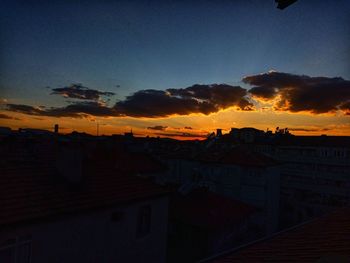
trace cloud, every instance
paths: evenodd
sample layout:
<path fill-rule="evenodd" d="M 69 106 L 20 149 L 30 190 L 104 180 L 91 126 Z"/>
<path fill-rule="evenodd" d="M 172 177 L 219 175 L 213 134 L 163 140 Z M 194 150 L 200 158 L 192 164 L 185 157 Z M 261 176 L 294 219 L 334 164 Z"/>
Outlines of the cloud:
<path fill-rule="evenodd" d="M 92 101 L 90 102 L 81 102 L 73 103 L 64 107 L 53 107 L 49 108 L 41 107 L 35 107 L 27 105 L 15 104 L 6 104 L 6 110 L 17 112 L 30 115 L 42 116 L 57 117 L 64 117 L 81 118 L 87 115 L 107 117 L 110 116 L 115 116 L 116 114 L 113 108 L 108 107 L 101 103 Z"/>
<path fill-rule="evenodd" d="M 325 113 L 333 113 L 340 110 L 346 115 L 350 115 L 350 81 L 339 77 L 334 78 L 324 77 L 312 77 L 304 75 L 298 75 L 273 71 L 263 74 L 247 76 L 242 81 L 254 87 L 248 91 L 239 86 L 234 86 L 223 84 L 202 85 L 198 84 L 185 88 L 160 90 L 149 89 L 145 90 L 140 90 L 115 103 L 112 107 L 107 106 L 101 97 L 114 95 L 114 93 L 95 90 L 76 84 L 63 88 L 53 89 L 53 94 L 58 94 L 67 97 L 86 101 L 74 102 L 62 107 L 36 107 L 18 104 L 5 104 L 7 110 L 33 115 L 42 116 L 82 118 L 87 116 L 114 117 L 145 117 L 152 118 L 167 117 L 173 115 L 188 115 L 194 113 L 207 115 L 231 107 L 241 110 L 248 111 L 254 109 L 253 99 L 261 99 L 274 102 L 274 110 L 296 112 L 308 112 L 316 114 Z M 154 126 L 155 130 L 162 128 Z"/>
<path fill-rule="evenodd" d="M 344 79 L 339 77 L 334 78 L 324 77 L 312 77 L 304 75 L 297 75 L 286 73 L 271 71 L 270 72 L 258 75 L 254 75 L 243 78 L 243 82 L 255 86 L 248 91 L 255 98 L 259 98 L 267 100 L 277 99 L 277 103 L 274 105 L 276 110 L 295 112 L 307 111 L 315 114 L 337 112 L 339 109 L 349 116 L 350 110 L 350 81 Z"/>
<path fill-rule="evenodd" d="M 346 115 L 350 115 L 350 101 L 346 102 L 344 102 L 344 103 L 340 105 L 340 109 L 343 110 Z"/>
<path fill-rule="evenodd" d="M 163 131 L 169 127 L 167 126 L 162 126 L 159 125 L 155 126 L 147 127 L 147 129 L 154 130 Z"/>
<path fill-rule="evenodd" d="M 187 126 L 183 128 L 186 129 L 192 130 L 194 128 Z"/>
<path fill-rule="evenodd" d="M 140 90 L 129 96 L 124 100 L 116 103 L 114 107 L 118 114 L 126 116 L 137 117 L 148 117 L 152 118 L 159 117 L 164 117 L 175 114 L 180 115 L 187 115 L 193 113 L 201 113 L 207 115 L 229 107 L 235 106 L 241 110 L 251 110 L 253 106 L 246 98 L 247 92 L 246 90 L 238 86 L 232 86 L 224 84 L 200 85 L 197 84 L 187 88 L 181 89 L 154 90 L 150 89 L 146 90 Z"/>
<path fill-rule="evenodd" d="M 53 89 L 54 94 L 59 94 L 67 97 L 88 100 L 92 101 L 76 102 L 70 102 L 68 106 L 47 108 L 43 107 L 36 107 L 20 104 L 6 104 L 5 107 L 8 111 L 18 112 L 31 115 L 61 117 L 68 117 L 81 118 L 87 115 L 98 116 L 108 116 L 121 117 L 125 116 L 132 117 L 146 117 L 150 118 L 165 117 L 175 114 L 180 115 L 187 115 L 193 113 L 201 113 L 207 115 L 229 107 L 234 106 L 241 110 L 252 110 L 253 104 L 246 99 L 247 94 L 246 90 L 238 86 L 232 86 L 224 84 L 200 85 L 196 85 L 183 89 L 152 90 L 152 89 L 138 91 L 122 100 L 117 102 L 112 108 L 105 105 L 104 101 L 100 100 L 101 95 L 110 96 L 114 93 L 95 91 L 77 84 L 67 87 L 59 89 Z"/>
<path fill-rule="evenodd" d="M 91 100 L 96 101 L 100 100 L 102 96 L 106 96 L 109 97 L 115 95 L 115 93 L 109 92 L 104 92 L 82 86 L 81 84 L 72 84 L 72 85 L 65 87 L 52 89 L 53 92 L 50 94 L 55 94 L 60 95 L 66 98 L 78 99 L 85 100 Z"/>
<path fill-rule="evenodd" d="M 21 120 L 18 118 L 14 117 L 4 114 L 0 113 L 0 119 L 8 119 L 17 120 Z"/>
<path fill-rule="evenodd" d="M 37 107 L 29 106 L 30 105 L 16 104 L 6 104 L 5 107 L 5 109 L 10 111 L 22 113 L 30 115 L 40 115 L 41 111 L 42 112 L 41 108 Z"/>

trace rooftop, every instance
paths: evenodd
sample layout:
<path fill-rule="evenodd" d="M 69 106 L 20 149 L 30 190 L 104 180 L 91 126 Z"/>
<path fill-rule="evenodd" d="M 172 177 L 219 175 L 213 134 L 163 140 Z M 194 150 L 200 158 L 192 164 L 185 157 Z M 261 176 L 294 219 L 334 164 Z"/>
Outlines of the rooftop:
<path fill-rule="evenodd" d="M 261 240 L 252 244 L 238 248 L 203 262 L 227 263 L 240 262 L 314 262 L 350 262 L 350 208 L 346 207 L 335 211 L 334 212 L 305 224 L 280 233 L 268 239 Z M 346 261 L 340 261 L 346 258 Z"/>
<path fill-rule="evenodd" d="M 57 175 L 57 171 L 54 167 L 43 164 L 39 165 L 23 165 L 15 167 L 5 166 L 0 167 L 0 226 L 3 225 L 34 221 L 48 217 L 55 217 L 66 214 L 74 214 L 85 211 L 113 206 L 130 202 L 159 196 L 167 193 L 166 189 L 154 184 L 150 180 L 140 178 L 129 173 L 123 172 L 104 165 L 93 165 L 83 166 L 83 178 L 81 182 L 76 185 L 69 184 L 62 176 Z"/>

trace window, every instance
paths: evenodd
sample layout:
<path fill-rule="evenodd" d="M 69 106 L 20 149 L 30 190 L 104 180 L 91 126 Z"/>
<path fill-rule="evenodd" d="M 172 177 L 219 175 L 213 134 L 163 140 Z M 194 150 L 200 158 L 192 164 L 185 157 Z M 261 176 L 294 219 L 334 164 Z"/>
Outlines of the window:
<path fill-rule="evenodd" d="M 0 262 L 13 263 L 30 263 L 31 261 L 31 238 L 30 234 L 25 236 L 20 236 L 15 238 L 9 239 L 4 242 L 0 244 Z"/>
<path fill-rule="evenodd" d="M 139 208 L 137 226 L 137 237 L 143 237 L 147 235 L 150 231 L 151 223 L 151 206 L 149 205 L 145 205 L 147 206 L 142 206 Z"/>

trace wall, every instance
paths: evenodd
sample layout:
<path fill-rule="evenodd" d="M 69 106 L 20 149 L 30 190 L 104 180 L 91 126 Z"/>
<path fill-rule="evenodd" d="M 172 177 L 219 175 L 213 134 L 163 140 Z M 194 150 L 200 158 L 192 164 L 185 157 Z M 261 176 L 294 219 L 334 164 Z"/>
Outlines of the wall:
<path fill-rule="evenodd" d="M 269 154 L 273 157 L 282 162 L 281 171 L 281 227 L 284 228 L 297 224 L 328 212 L 335 207 L 342 206 L 350 202 L 350 194 L 348 190 L 350 185 L 350 149 L 345 147 L 331 147 L 311 146 L 285 145 L 279 146 L 259 145 L 258 150 Z"/>
<path fill-rule="evenodd" d="M 168 205 L 168 201 L 167 197 L 160 197 L 160 198 L 134 203 L 130 205 L 91 213 L 72 217 L 64 217 L 57 221 L 37 224 L 29 226 L 18 227 L 0 232 L 0 243 L 10 238 L 28 234 L 32 235 L 32 263 L 38 263 L 103 262 L 165 262 L 166 254 L 166 242 Z M 151 229 L 149 234 L 141 238 L 136 238 L 138 211 L 139 207 L 148 204 L 152 206 L 151 225 Z M 122 211 L 122 218 L 118 221 L 111 221 L 111 214 L 117 211 Z"/>

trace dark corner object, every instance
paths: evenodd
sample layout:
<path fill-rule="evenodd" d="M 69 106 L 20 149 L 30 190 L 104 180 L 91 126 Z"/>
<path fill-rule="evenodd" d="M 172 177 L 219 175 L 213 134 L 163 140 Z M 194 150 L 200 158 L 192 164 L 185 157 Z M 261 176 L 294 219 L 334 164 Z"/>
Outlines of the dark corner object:
<path fill-rule="evenodd" d="M 282 10 L 296 2 L 298 0 L 276 0 L 274 1 L 278 4 L 277 8 Z"/>

